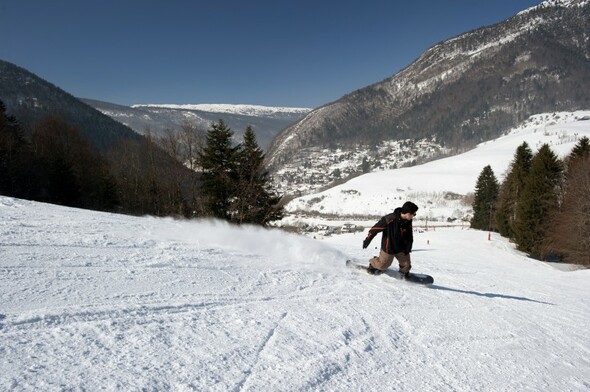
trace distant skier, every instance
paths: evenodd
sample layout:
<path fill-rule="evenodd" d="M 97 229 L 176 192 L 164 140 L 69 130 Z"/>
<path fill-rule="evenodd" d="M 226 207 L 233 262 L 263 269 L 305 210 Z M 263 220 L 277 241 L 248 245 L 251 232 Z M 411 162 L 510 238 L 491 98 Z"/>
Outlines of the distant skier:
<path fill-rule="evenodd" d="M 382 235 L 381 246 L 379 256 L 372 257 L 369 261 L 368 272 L 372 274 L 378 274 L 390 267 L 395 257 L 398 261 L 399 265 L 399 272 L 407 276 L 411 268 L 411 261 L 410 254 L 413 242 L 412 220 L 416 215 L 418 208 L 416 204 L 408 201 L 401 207 L 396 208 L 393 213 L 384 216 L 370 229 L 366 238 L 363 242 L 363 249 L 367 248 L 374 237 L 381 231 Z"/>

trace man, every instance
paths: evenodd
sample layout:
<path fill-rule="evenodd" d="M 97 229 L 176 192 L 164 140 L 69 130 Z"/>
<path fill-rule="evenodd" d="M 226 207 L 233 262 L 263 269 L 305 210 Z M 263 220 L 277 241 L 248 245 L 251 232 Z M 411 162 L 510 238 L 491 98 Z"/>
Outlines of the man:
<path fill-rule="evenodd" d="M 411 262 L 410 253 L 412 249 L 413 240 L 412 225 L 412 220 L 416 215 L 418 208 L 416 204 L 408 201 L 401 207 L 396 208 L 393 213 L 384 216 L 370 229 L 366 238 L 363 242 L 363 249 L 366 249 L 374 237 L 380 232 L 382 233 L 382 238 L 379 256 L 375 256 L 369 260 L 368 272 L 372 274 L 379 274 L 389 268 L 395 257 L 398 261 L 399 265 L 399 272 L 407 276 L 411 268 Z"/>

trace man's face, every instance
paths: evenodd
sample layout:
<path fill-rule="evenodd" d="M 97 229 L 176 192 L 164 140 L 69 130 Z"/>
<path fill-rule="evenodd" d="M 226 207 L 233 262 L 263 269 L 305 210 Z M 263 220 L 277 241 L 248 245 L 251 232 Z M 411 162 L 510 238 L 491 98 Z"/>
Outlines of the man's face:
<path fill-rule="evenodd" d="M 409 212 L 408 213 L 404 213 L 400 214 L 400 215 L 402 219 L 411 221 L 416 215 L 417 214 L 413 214 Z"/>

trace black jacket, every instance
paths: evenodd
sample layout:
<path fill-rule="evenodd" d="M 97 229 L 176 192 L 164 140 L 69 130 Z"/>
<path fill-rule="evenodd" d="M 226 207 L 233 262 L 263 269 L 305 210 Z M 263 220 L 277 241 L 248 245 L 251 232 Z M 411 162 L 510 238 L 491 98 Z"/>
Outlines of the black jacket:
<path fill-rule="evenodd" d="M 384 216 L 370 229 L 363 246 L 366 247 L 378 233 L 382 232 L 381 250 L 389 254 L 394 254 L 402 252 L 406 254 L 410 253 L 412 249 L 413 239 L 412 221 L 403 219 L 401 217 L 401 208 L 396 208 L 393 213 Z"/>

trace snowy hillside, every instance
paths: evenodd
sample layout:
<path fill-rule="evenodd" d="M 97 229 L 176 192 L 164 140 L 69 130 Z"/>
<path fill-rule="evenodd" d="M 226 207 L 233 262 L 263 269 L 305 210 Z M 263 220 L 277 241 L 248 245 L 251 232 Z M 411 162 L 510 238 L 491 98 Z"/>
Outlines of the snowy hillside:
<path fill-rule="evenodd" d="M 582 391 L 590 389 L 590 338 L 586 330 L 590 314 L 590 270 L 564 272 L 523 256 L 503 239 L 473 230 L 447 229 L 417 233 L 413 256 L 414 271 L 432 274 L 436 284 L 427 288 L 383 276 L 371 276 L 343 267 L 347 257 L 365 262 L 376 250 L 361 250 L 362 235 L 344 234 L 320 242 L 274 230 L 246 227 L 236 228 L 220 222 L 141 218 L 86 211 L 0 197 L 0 390 L 36 391 L 69 390 L 282 391 L 318 390 L 325 391 L 369 390 L 410 391 L 505 391 L 509 390 Z"/>
<path fill-rule="evenodd" d="M 582 136 L 590 136 L 590 111 L 580 111 L 571 113 L 551 113 L 532 116 L 518 128 L 512 130 L 506 135 L 495 140 L 480 144 L 477 148 L 462 154 L 417 166 L 371 173 L 353 179 L 343 184 L 320 193 L 309 195 L 295 199 L 286 206 L 291 215 L 283 223 L 288 224 L 303 220 L 300 215 L 334 215 L 343 218 L 352 218 L 361 216 L 381 216 L 408 200 L 414 200 L 421 208 L 418 212 L 418 219 L 424 221 L 425 219 L 443 221 L 449 218 L 461 219 L 470 214 L 470 206 L 462 204 L 460 196 L 474 191 L 477 178 L 486 165 L 490 165 L 499 181 L 502 181 L 518 146 L 526 141 L 534 152 L 546 142 L 561 159 L 567 155 Z"/>

